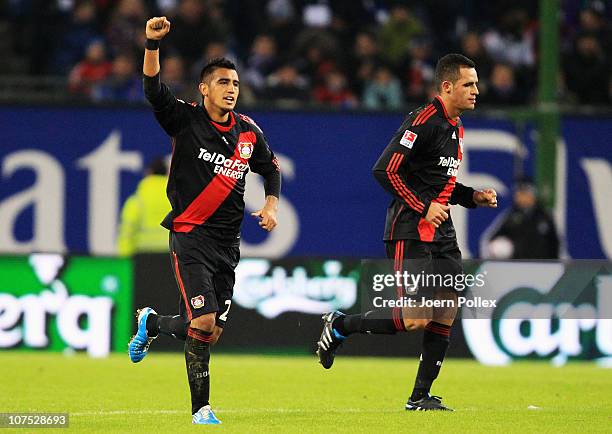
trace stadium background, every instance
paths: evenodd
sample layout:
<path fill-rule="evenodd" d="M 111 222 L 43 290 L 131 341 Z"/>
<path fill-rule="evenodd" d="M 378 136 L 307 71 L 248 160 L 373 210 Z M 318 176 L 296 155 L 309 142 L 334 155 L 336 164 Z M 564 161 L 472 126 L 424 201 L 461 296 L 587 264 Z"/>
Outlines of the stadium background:
<path fill-rule="evenodd" d="M 496 187 L 501 205 L 498 210 L 453 211 L 465 258 L 479 258 L 482 233 L 511 202 L 514 178 L 533 175 L 554 215 L 564 244 L 564 259 L 609 260 L 612 256 L 612 206 L 609 199 L 612 186 L 612 81 L 610 77 L 610 5 L 600 1 L 545 1 L 502 1 L 494 3 L 474 0 L 444 2 L 326 1 L 140 1 L 8 1 L 0 7 L 0 37 L 4 63 L 0 85 L 0 223 L 0 345 L 1 349 L 83 350 L 95 357 L 123 351 L 132 329 L 134 307 L 153 302 L 162 312 L 172 312 L 178 301 L 165 255 L 137 255 L 133 260 L 114 257 L 119 208 L 138 183 L 145 163 L 154 156 L 170 153 L 169 143 L 143 101 L 139 74 L 144 23 L 148 16 L 164 12 L 173 21 L 172 38 L 162 41 L 162 73 L 181 97 L 192 98 L 193 72 L 210 53 L 225 54 L 237 60 L 243 85 L 239 110 L 257 120 L 280 158 L 284 176 L 279 229 L 264 235 L 248 217 L 244 226 L 242 280 L 232 312 L 233 320 L 216 351 L 312 353 L 320 322 L 317 313 L 333 308 L 358 309 L 355 275 L 360 259 L 383 257 L 382 232 L 387 198 L 370 174 L 371 166 L 404 115 L 431 95 L 431 71 L 439 54 L 457 49 L 475 58 L 480 73 L 482 100 L 476 112 L 465 115 L 466 155 L 459 178 L 468 185 Z M 513 354 L 508 343 L 498 344 L 507 357 L 490 363 L 506 363 L 510 358 L 599 359 L 608 364 L 612 351 L 610 320 L 602 319 L 580 328 L 578 346 L 565 351 L 564 337 L 556 333 L 556 345 Z M 420 336 L 411 334 L 400 347 L 385 339 L 358 340 L 348 351 L 369 355 L 416 355 Z M 477 352 L 465 339 L 462 324 L 457 322 L 451 356 L 472 357 Z M 249 211 L 259 206 L 262 184 L 252 175 L 246 200 Z M 92 45 L 104 48 L 106 60 L 83 61 Z M 180 349 L 167 341 L 155 343 L 163 349 Z"/>

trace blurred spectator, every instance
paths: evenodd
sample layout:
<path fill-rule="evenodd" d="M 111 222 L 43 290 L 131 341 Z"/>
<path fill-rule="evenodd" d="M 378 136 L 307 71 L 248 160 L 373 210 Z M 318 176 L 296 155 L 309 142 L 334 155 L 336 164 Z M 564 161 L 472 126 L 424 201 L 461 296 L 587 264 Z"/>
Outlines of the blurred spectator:
<path fill-rule="evenodd" d="M 339 108 L 355 108 L 358 104 L 358 100 L 348 87 L 348 83 L 345 75 L 340 70 L 334 70 L 326 74 L 324 84 L 317 86 L 314 90 L 314 100 L 319 103 L 333 106 Z"/>
<path fill-rule="evenodd" d="M 593 35 L 601 45 L 603 53 L 609 53 L 612 48 L 612 31 L 610 22 L 605 18 L 606 7 L 603 1 L 597 0 L 589 3 L 588 6 L 581 11 L 579 16 L 580 22 L 579 32 Z"/>
<path fill-rule="evenodd" d="M 225 57 L 230 60 L 235 64 L 238 71 L 242 71 L 242 67 L 241 63 L 235 54 L 228 50 L 228 48 L 225 42 L 221 40 L 213 40 L 207 44 L 203 51 L 193 64 L 191 68 L 191 74 L 192 79 L 199 81 L 201 71 L 204 66 L 212 59 Z"/>
<path fill-rule="evenodd" d="M 242 76 L 244 81 L 252 87 L 257 94 L 262 92 L 265 88 L 266 82 L 266 77 L 277 68 L 279 64 L 277 54 L 276 43 L 271 35 L 263 34 L 257 36 L 254 41 L 248 58 L 246 68 Z"/>
<path fill-rule="evenodd" d="M 172 30 L 164 40 L 164 43 L 180 54 L 187 63 L 193 62 L 201 56 L 209 42 L 213 40 L 222 40 L 227 36 L 222 33 L 220 23 L 214 23 L 208 17 L 208 10 L 205 2 L 200 0 L 182 0 L 179 7 L 177 16 L 172 18 Z"/>
<path fill-rule="evenodd" d="M 92 92 L 92 86 L 105 80 L 112 73 L 112 63 L 106 59 L 106 49 L 103 40 L 93 40 L 87 48 L 85 59 L 76 64 L 70 73 L 69 78 L 69 89 L 71 93 L 79 94 L 90 97 Z"/>
<path fill-rule="evenodd" d="M 101 35 L 98 32 L 96 18 L 96 11 L 95 2 L 88 0 L 76 2 L 75 6 L 66 28 L 61 30 L 62 34 L 58 36 L 58 46 L 55 57 L 55 72 L 64 74 L 69 72 L 72 67 L 85 56 L 86 49 L 93 40 L 100 39 Z"/>
<path fill-rule="evenodd" d="M 476 32 L 467 32 L 462 38 L 461 45 L 462 53 L 475 62 L 479 77 L 479 81 L 486 82 L 492 70 L 493 61 L 484 48 L 482 42 L 480 35 Z"/>
<path fill-rule="evenodd" d="M 165 193 L 167 178 L 167 165 L 163 158 L 155 158 L 147 167 L 144 178 L 139 182 L 136 192 L 127 199 L 121 211 L 121 217 L 117 241 L 119 256 L 130 256 L 137 253 L 148 252 L 168 252 L 168 231 L 159 224 L 171 209 L 171 207 Z"/>
<path fill-rule="evenodd" d="M 485 232 L 481 246 L 481 254 L 482 258 L 507 259 L 557 259 L 559 255 L 559 241 L 554 221 L 550 214 L 538 201 L 536 188 L 531 181 L 526 179 L 518 182 L 515 190 L 513 207 L 499 215 L 490 228 Z"/>
<path fill-rule="evenodd" d="M 121 54 L 115 58 L 113 62 L 112 73 L 104 82 L 94 87 L 93 94 L 94 99 L 98 101 L 113 102 L 139 102 L 144 101 L 144 96 L 142 84 L 142 75 L 136 72 L 136 66 L 133 57 L 125 54 Z"/>
<path fill-rule="evenodd" d="M 514 71 L 510 65 L 501 63 L 494 65 L 490 78 L 489 83 L 485 91 L 480 94 L 478 98 L 481 102 L 498 105 L 517 105 L 526 103 L 527 100 L 525 92 L 517 86 L 515 79 Z"/>
<path fill-rule="evenodd" d="M 143 47 L 146 38 L 143 31 L 143 24 L 147 19 L 147 12 L 143 0 L 120 0 L 114 12 L 106 29 L 106 34 L 112 53 L 116 54 L 121 53 L 140 53 Z"/>
<path fill-rule="evenodd" d="M 314 87 L 323 83 L 327 74 L 331 71 L 340 67 L 342 63 L 338 41 L 332 33 L 321 29 L 317 29 L 307 28 L 298 35 L 295 42 L 297 57 L 296 65 L 300 73 L 310 80 L 310 84 Z"/>
<path fill-rule="evenodd" d="M 610 66 L 605 58 L 598 41 L 593 35 L 587 34 L 583 34 L 578 37 L 575 44 L 575 50 L 568 55 L 564 62 L 564 66 L 563 70 L 565 77 L 565 82 L 568 89 L 573 95 L 573 97 L 581 103 L 588 104 L 604 104 L 610 102 L 609 96 L 605 90 L 609 88 L 610 76 Z"/>
<path fill-rule="evenodd" d="M 177 55 L 171 55 L 164 58 L 161 65 L 161 79 L 172 91 L 175 96 L 187 102 L 197 101 L 199 104 L 199 94 L 196 96 L 192 83 L 187 83 L 187 79 L 185 75 L 185 67 L 183 59 Z"/>
<path fill-rule="evenodd" d="M 397 65 L 400 61 L 407 53 L 410 42 L 413 37 L 424 34 L 424 26 L 411 12 L 407 6 L 402 4 L 396 4 L 391 9 L 389 20 L 380 28 L 379 39 L 382 55 L 384 59 L 392 65 Z"/>
<path fill-rule="evenodd" d="M 502 16 L 499 26 L 486 32 L 483 37 L 483 42 L 487 51 L 494 61 L 499 62 L 507 63 L 515 67 L 532 67 L 535 62 L 535 53 L 534 49 L 535 37 L 535 30 L 530 24 L 528 15 L 526 11 L 522 9 L 514 9 Z"/>
<path fill-rule="evenodd" d="M 265 30 L 271 33 L 277 42 L 279 52 L 287 52 L 291 50 L 296 36 L 302 28 L 302 24 L 298 16 L 298 11 L 292 0 L 267 0 L 265 9 L 267 17 L 266 22 L 267 25 Z"/>
<path fill-rule="evenodd" d="M 469 13 L 470 8 L 476 7 L 473 0 L 464 1 L 434 0 L 428 0 L 421 2 L 411 2 L 425 9 L 428 20 L 427 34 L 433 36 L 428 39 L 433 51 L 433 52 L 440 56 L 452 51 L 456 51 L 457 40 L 458 36 L 465 32 L 467 26 L 465 13 Z M 498 0 L 489 3 L 498 3 Z"/>
<path fill-rule="evenodd" d="M 66 0 L 48 2 L 25 0 L 11 0 L 4 7 L 8 28 L 5 37 L 5 74 L 39 73 L 64 76 L 71 70 L 71 91 L 88 93 L 88 85 L 77 85 L 80 75 L 86 82 L 89 74 L 94 81 L 102 68 L 91 64 L 85 51 L 92 41 L 105 37 L 109 56 L 130 55 L 139 64 L 141 60 L 144 37 L 143 24 L 150 15 L 166 15 L 171 19 L 173 29 L 163 43 L 168 53 L 182 58 L 184 75 L 188 81 L 198 76 L 204 61 L 219 55 L 227 56 L 237 63 L 243 79 L 242 104 L 269 90 L 268 78 L 282 63 L 291 61 L 308 85 L 297 88 L 324 89 L 327 85 L 327 76 L 337 69 L 347 75 L 345 88 L 354 95 L 364 96 L 366 83 L 373 84 L 375 70 L 384 64 L 398 77 L 403 88 L 403 99 L 411 101 L 426 99 L 436 58 L 443 52 L 460 50 L 477 63 L 484 99 L 494 63 L 510 64 L 514 72 L 497 74 L 503 76 L 513 75 L 515 84 L 523 97 L 532 96 L 537 81 L 535 75 L 535 46 L 538 2 L 530 0 L 470 0 L 466 2 L 431 0 L 427 2 L 364 0 Z M 562 46 L 565 60 L 579 52 L 581 62 L 564 61 L 566 86 L 577 101 L 588 103 L 604 103 L 609 101 L 610 73 L 603 80 L 602 63 L 610 64 L 609 54 L 612 49 L 612 26 L 608 2 L 601 0 L 564 0 L 561 7 L 564 14 Z M 607 90 L 596 92 L 588 79 L 575 80 L 576 71 L 590 68 L 596 82 Z M 594 35 L 598 49 L 586 47 L 582 35 Z M 505 95 L 493 98 L 500 104 L 515 103 Z M 180 60 L 172 59 L 178 70 Z"/>
<path fill-rule="evenodd" d="M 353 86 L 360 95 L 365 89 L 365 83 L 372 80 L 377 66 L 382 63 L 379 53 L 379 47 L 374 34 L 370 32 L 362 31 L 357 34 L 355 38 L 351 60 L 349 63 L 350 79 Z"/>
<path fill-rule="evenodd" d="M 263 95 L 263 99 L 282 103 L 286 105 L 305 103 L 309 100 L 309 95 L 307 81 L 301 76 L 300 76 L 296 67 L 290 64 L 285 64 L 274 73 L 269 76 L 265 93 Z"/>
<path fill-rule="evenodd" d="M 410 45 L 408 56 L 403 59 L 401 69 L 404 82 L 406 98 L 413 101 L 423 101 L 426 97 L 428 85 L 434 80 L 434 66 L 430 54 L 430 44 L 425 38 L 414 38 Z"/>
<path fill-rule="evenodd" d="M 366 108 L 373 109 L 399 109 L 402 104 L 402 91 L 400 81 L 392 73 L 389 68 L 382 66 L 377 69 L 374 75 L 374 79 L 366 84 L 365 90 L 363 96 L 363 102 Z"/>

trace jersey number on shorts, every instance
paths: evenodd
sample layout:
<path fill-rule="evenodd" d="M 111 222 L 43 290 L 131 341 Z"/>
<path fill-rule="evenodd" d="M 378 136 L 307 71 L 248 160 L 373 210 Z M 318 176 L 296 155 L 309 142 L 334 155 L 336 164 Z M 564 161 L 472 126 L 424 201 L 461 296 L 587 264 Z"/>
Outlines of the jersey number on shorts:
<path fill-rule="evenodd" d="M 226 310 L 219 316 L 219 320 L 223 321 L 227 321 L 227 318 L 229 311 L 230 310 L 232 301 L 230 300 L 226 300 L 225 303 L 227 306 Z"/>

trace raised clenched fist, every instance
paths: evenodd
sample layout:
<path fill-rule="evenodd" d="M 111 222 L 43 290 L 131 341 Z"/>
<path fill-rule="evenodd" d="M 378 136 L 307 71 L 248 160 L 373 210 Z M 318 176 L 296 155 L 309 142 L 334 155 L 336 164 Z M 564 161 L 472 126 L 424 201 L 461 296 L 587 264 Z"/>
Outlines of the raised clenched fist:
<path fill-rule="evenodd" d="M 171 22 L 165 17 L 155 17 L 147 20 L 146 31 L 146 38 L 156 40 L 161 40 L 170 30 Z"/>

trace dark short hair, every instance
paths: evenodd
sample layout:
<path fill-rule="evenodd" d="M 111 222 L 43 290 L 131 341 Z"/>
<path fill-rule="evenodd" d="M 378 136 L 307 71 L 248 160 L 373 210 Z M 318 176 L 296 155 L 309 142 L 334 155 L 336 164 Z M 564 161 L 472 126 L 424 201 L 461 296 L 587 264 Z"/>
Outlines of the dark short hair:
<path fill-rule="evenodd" d="M 212 58 L 202 69 L 200 75 L 200 82 L 204 82 L 215 70 L 220 68 L 225 69 L 236 70 L 235 64 L 230 60 L 226 58 Z"/>
<path fill-rule="evenodd" d="M 435 82 L 437 90 L 441 89 L 442 81 L 447 81 L 454 83 L 460 78 L 460 67 L 475 68 L 475 63 L 470 59 L 463 55 L 455 53 L 451 53 L 446 55 L 439 59 L 435 71 Z"/>

